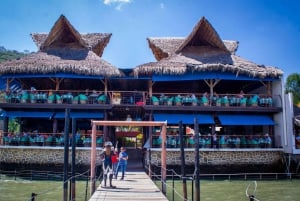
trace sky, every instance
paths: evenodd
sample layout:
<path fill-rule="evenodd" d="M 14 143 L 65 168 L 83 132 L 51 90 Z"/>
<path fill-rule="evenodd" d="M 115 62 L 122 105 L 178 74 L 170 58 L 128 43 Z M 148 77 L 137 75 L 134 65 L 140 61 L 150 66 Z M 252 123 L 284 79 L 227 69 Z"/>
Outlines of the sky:
<path fill-rule="evenodd" d="M 118 68 L 133 68 L 138 65 L 154 61 L 155 59 L 148 45 L 147 37 L 187 37 L 201 18 L 205 17 L 215 29 L 223 40 L 234 40 L 239 41 L 239 48 L 235 54 L 258 64 L 277 67 L 283 70 L 285 78 L 292 73 L 300 73 L 299 67 L 300 53 L 300 14 L 299 9 L 300 1 L 296 0 L 46 0 L 2 0 L 0 10 L 0 45 L 10 50 L 25 51 L 23 50 L 37 51 L 37 48 L 31 38 L 29 33 L 48 33 L 60 15 L 64 14 L 77 31 L 81 33 L 113 33 L 110 41 L 104 51 L 102 58 Z"/>

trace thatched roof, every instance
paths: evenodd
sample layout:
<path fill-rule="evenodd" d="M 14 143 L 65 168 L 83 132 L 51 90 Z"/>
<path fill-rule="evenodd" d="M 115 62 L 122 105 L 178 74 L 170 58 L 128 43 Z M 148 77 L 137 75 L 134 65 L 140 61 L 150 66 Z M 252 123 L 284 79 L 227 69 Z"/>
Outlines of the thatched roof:
<path fill-rule="evenodd" d="M 238 42 L 226 40 L 222 41 L 217 33 L 206 19 L 202 18 L 197 24 L 190 35 L 186 38 L 178 37 L 174 38 L 170 37 L 156 38 L 147 38 L 150 47 L 155 57 L 158 61 L 144 64 L 137 66 L 134 70 L 134 76 L 157 74 L 169 74 L 180 75 L 190 71 L 194 72 L 201 71 L 227 71 L 232 72 L 238 75 L 241 74 L 246 74 L 253 77 L 259 77 L 263 78 L 268 76 L 273 77 L 281 76 L 284 73 L 278 68 L 269 66 L 259 65 L 235 55 L 235 53 L 238 47 Z"/>
<path fill-rule="evenodd" d="M 110 33 L 89 33 L 85 34 L 81 34 L 80 33 L 81 37 L 85 43 L 87 48 L 92 51 L 97 55 L 101 57 L 103 53 L 104 49 L 108 43 L 112 34 Z M 31 35 L 33 40 L 40 51 L 41 50 L 41 46 L 45 41 L 48 36 L 48 34 L 46 33 L 32 33 Z"/>
<path fill-rule="evenodd" d="M 91 34 L 79 34 L 66 18 L 65 16 L 61 15 L 52 28 L 49 34 L 32 34 L 32 38 L 38 47 L 39 51 L 17 60 L 8 61 L 0 63 L 0 74 L 23 73 L 33 74 L 36 73 L 41 73 L 45 74 L 50 73 L 66 72 L 70 73 L 86 75 L 120 76 L 124 74 L 117 68 L 100 58 L 106 45 L 109 41 L 111 34 L 103 34 L 99 33 Z"/>
<path fill-rule="evenodd" d="M 190 34 L 177 50 L 176 52 L 179 53 L 185 48 L 191 46 L 209 46 L 218 48 L 225 51 L 228 51 L 218 34 L 209 22 L 203 17 L 201 19 L 194 28 Z"/>
<path fill-rule="evenodd" d="M 46 74 L 63 72 L 66 73 L 71 73 L 83 75 L 96 75 L 109 77 L 114 76 L 122 76 L 123 74 L 120 70 L 104 60 L 91 51 L 83 50 L 67 50 L 67 51 L 59 49 L 55 50 L 53 49 L 48 52 L 41 52 L 33 53 L 25 57 L 23 57 L 17 60 L 13 60 L 0 63 L 0 74 L 19 74 L 23 73 L 32 74 Z"/>
<path fill-rule="evenodd" d="M 186 38 L 182 37 L 149 37 L 147 38 L 149 46 L 151 49 L 155 57 L 158 61 L 164 58 L 166 58 L 172 55 L 174 55 L 179 46 L 184 42 Z M 233 54 L 237 51 L 238 46 L 239 42 L 237 41 L 223 40 L 223 42 L 229 52 Z"/>

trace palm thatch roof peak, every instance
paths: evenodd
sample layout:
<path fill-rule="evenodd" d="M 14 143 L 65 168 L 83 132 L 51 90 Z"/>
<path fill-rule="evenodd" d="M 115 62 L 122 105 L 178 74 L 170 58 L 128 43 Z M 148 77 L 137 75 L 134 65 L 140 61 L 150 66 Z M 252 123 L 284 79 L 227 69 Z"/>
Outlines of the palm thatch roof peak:
<path fill-rule="evenodd" d="M 55 23 L 53 27 L 51 29 L 46 39 L 40 47 L 41 52 L 42 51 L 51 48 L 56 47 L 54 48 L 61 47 L 66 47 L 66 46 L 74 48 L 85 48 L 88 46 L 87 45 L 79 33 L 72 25 L 64 15 L 61 15 Z"/>
<path fill-rule="evenodd" d="M 112 35 L 111 33 L 88 33 L 84 34 L 82 33 L 80 34 L 82 39 L 86 44 L 86 47 L 97 55 L 101 57 L 103 54 L 105 48 L 109 42 L 110 39 Z M 41 52 L 41 47 L 44 42 L 47 38 L 48 37 L 48 33 L 31 33 L 31 36 L 36 45 Z"/>
<path fill-rule="evenodd" d="M 203 16 L 200 21 L 196 25 L 191 32 L 186 38 L 182 37 L 163 37 L 159 38 L 155 37 L 151 37 L 147 38 L 149 46 L 151 49 L 157 61 L 143 64 L 136 67 L 133 71 L 135 76 L 143 75 L 162 74 L 166 74 L 181 75 L 189 71 L 196 72 L 213 71 L 230 72 L 234 73 L 238 76 L 240 74 L 245 74 L 252 77 L 258 77 L 262 78 L 269 77 L 280 77 L 284 73 L 278 68 L 269 66 L 259 65 L 235 55 L 239 44 L 239 41 L 222 40 L 210 23 Z"/>
<path fill-rule="evenodd" d="M 209 46 L 218 48 L 225 51 L 228 51 L 226 47 L 218 34 L 211 24 L 208 21 L 205 17 L 202 17 L 200 21 L 198 22 L 189 35 L 177 50 L 176 52 L 178 53 L 182 51 L 185 48 L 189 46 Z"/>
<path fill-rule="evenodd" d="M 101 58 L 104 48 L 108 44 L 111 34 L 103 33 L 96 33 L 80 34 L 70 23 L 65 16 L 61 15 L 54 25 L 49 33 L 37 33 L 31 34 L 34 41 L 39 48 L 38 52 L 26 56 L 20 59 L 13 60 L 0 63 L 0 74 L 16 74 L 20 73 L 33 74 L 39 73 L 44 74 L 63 72 L 64 73 L 69 73 L 85 75 L 90 75 L 111 77 L 113 76 L 117 77 L 125 75 L 120 70 Z"/>
<path fill-rule="evenodd" d="M 166 58 L 172 55 L 176 54 L 176 51 L 181 44 L 185 41 L 186 37 L 149 37 L 147 38 L 148 44 L 154 55 L 157 61 L 162 60 L 160 59 Z M 230 53 L 235 54 L 238 48 L 239 43 L 238 41 L 228 40 L 223 40 L 223 42 L 227 49 Z"/>
<path fill-rule="evenodd" d="M 49 33 L 32 33 L 31 35 L 40 52 L 41 51 L 46 51 L 53 48 L 56 49 L 61 47 L 64 48 L 68 47 L 78 49 L 86 49 L 91 50 L 97 55 L 101 57 L 103 53 L 104 49 L 108 43 L 112 34 L 110 33 L 92 33 L 80 34 L 72 25 L 64 15 L 61 15 L 55 23 L 51 29 Z"/>

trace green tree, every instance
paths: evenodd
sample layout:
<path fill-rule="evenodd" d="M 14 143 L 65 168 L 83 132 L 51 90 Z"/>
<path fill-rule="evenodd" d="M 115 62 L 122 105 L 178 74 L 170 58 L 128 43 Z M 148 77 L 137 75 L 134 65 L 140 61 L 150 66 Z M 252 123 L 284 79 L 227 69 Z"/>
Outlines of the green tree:
<path fill-rule="evenodd" d="M 296 73 L 293 73 L 288 76 L 286 81 L 285 88 L 286 93 L 291 93 L 293 94 L 293 98 L 294 104 L 298 105 L 300 102 L 300 74 Z"/>
<path fill-rule="evenodd" d="M 8 132 L 16 133 L 20 132 L 20 126 L 19 122 L 15 119 L 11 119 L 10 121 L 9 119 L 8 128 Z"/>
<path fill-rule="evenodd" d="M 5 47 L 1 46 L 0 47 L 0 62 L 1 62 L 14 59 L 18 59 L 27 55 L 28 53 L 29 55 L 29 51 L 28 50 L 23 52 L 19 52 L 15 50 L 7 50 Z"/>

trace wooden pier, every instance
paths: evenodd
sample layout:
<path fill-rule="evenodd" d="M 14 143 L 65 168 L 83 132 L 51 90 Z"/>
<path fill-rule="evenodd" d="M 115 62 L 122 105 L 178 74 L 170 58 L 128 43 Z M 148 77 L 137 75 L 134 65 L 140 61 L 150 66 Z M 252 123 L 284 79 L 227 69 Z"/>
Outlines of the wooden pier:
<path fill-rule="evenodd" d="M 89 201 L 112 201 L 110 200 L 117 201 L 132 201 L 136 200 L 151 201 L 153 200 L 158 201 L 168 201 L 168 200 L 146 173 L 141 171 L 137 171 L 135 172 L 126 172 L 125 179 L 123 180 L 119 180 L 120 174 L 118 180 L 113 179 L 113 184 L 117 188 L 102 188 L 100 184 L 99 186 L 92 196 Z"/>

